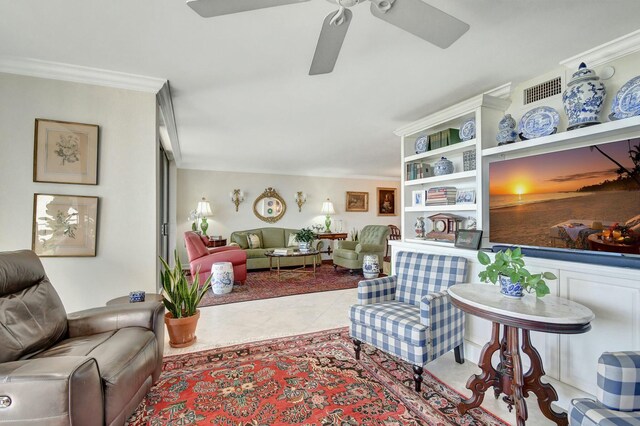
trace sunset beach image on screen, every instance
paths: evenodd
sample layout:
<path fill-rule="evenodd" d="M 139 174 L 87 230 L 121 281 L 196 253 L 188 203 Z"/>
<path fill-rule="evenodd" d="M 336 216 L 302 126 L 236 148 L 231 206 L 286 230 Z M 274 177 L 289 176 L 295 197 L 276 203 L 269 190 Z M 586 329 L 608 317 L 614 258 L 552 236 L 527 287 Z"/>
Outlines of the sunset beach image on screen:
<path fill-rule="evenodd" d="M 489 238 L 491 242 L 523 245 L 580 249 L 588 249 L 587 236 L 598 231 L 590 228 L 595 223 L 601 222 L 606 226 L 615 223 L 624 224 L 640 214 L 640 138 L 604 144 L 490 163 L 490 233 Z"/>

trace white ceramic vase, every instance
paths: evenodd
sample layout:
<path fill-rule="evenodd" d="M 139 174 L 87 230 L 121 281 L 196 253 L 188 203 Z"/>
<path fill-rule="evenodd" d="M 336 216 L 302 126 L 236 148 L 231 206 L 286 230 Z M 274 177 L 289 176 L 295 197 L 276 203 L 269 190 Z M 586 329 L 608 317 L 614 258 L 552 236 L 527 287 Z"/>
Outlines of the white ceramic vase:
<path fill-rule="evenodd" d="M 379 260 L 377 255 L 365 255 L 363 261 L 363 272 L 364 278 L 369 279 L 377 278 L 380 272 L 379 265 Z"/>
<path fill-rule="evenodd" d="M 226 294 L 232 292 L 234 280 L 233 267 L 231 262 L 216 262 L 218 263 L 213 263 L 211 271 L 212 276 L 211 281 L 212 292 L 217 295 Z"/>

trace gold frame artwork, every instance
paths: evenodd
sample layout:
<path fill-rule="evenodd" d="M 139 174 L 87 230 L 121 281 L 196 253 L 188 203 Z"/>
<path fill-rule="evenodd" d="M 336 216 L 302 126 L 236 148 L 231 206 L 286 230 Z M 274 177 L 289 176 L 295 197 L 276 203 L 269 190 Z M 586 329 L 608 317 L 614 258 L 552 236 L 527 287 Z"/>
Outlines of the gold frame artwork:
<path fill-rule="evenodd" d="M 396 209 L 397 189 L 395 188 L 377 187 L 377 216 L 397 216 Z"/>
<path fill-rule="evenodd" d="M 96 257 L 96 252 L 98 201 L 99 197 L 50 194 L 44 194 L 34 193 L 32 240 L 32 250 L 40 257 Z"/>
<path fill-rule="evenodd" d="M 253 205 L 253 209 L 255 216 L 259 218 L 259 219 L 268 223 L 275 223 L 281 219 L 286 212 L 286 208 L 287 208 L 285 200 L 279 195 L 275 189 L 269 187 L 259 196 L 258 196 Z M 258 205 L 263 201 L 262 205 Z"/>
<path fill-rule="evenodd" d="M 369 192 L 362 192 L 346 191 L 345 212 L 369 212 Z"/>
<path fill-rule="evenodd" d="M 97 185 L 98 181 L 98 159 L 99 129 L 98 125 L 42 119 L 35 119 L 33 182 L 63 183 L 74 184 Z"/>

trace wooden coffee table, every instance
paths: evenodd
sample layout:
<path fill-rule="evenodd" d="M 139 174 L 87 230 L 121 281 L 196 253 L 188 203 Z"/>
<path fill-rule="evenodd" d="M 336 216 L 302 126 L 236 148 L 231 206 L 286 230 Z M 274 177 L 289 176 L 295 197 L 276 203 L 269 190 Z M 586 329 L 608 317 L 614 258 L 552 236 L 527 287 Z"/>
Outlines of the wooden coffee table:
<path fill-rule="evenodd" d="M 273 250 L 266 251 L 265 254 L 269 259 L 269 268 L 270 272 L 276 271 L 278 282 L 281 278 L 281 274 L 285 275 L 288 274 L 299 274 L 312 273 L 315 279 L 316 267 L 315 257 L 319 254 L 319 250 L 311 249 L 311 250 L 304 252 L 297 250 L 287 254 L 274 254 Z M 290 258 L 292 257 L 303 257 L 303 263 L 300 267 L 292 269 L 281 270 L 281 264 L 280 259 L 285 258 Z M 306 270 L 308 256 L 312 257 L 312 262 L 313 270 Z M 274 258 L 276 262 L 276 268 L 273 267 L 273 262 Z"/>

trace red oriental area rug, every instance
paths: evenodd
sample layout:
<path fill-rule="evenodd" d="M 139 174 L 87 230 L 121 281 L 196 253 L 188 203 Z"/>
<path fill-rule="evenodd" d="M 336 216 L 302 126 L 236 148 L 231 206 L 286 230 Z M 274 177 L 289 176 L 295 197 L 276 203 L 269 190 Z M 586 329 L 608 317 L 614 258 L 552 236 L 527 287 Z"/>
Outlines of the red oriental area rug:
<path fill-rule="evenodd" d="M 331 265 L 323 265 L 317 268 L 315 279 L 313 274 L 303 273 L 296 274 L 290 273 L 283 274 L 285 270 L 281 271 L 283 275 L 279 282 L 275 272 L 263 271 L 249 271 L 244 285 L 235 284 L 232 293 L 222 295 L 214 295 L 210 290 L 205 296 L 198 307 L 201 307 L 270 298 L 309 293 L 356 288 L 359 281 L 364 279 L 362 274 L 355 273 L 351 275 L 347 269 L 339 268 L 336 272 Z"/>
<path fill-rule="evenodd" d="M 503 421 L 485 410 L 477 408 L 460 417 L 455 407 L 461 396 L 425 371 L 422 393 L 414 393 L 411 366 L 363 344 L 361 361 L 355 361 L 352 344 L 345 328 L 297 336 L 288 337 L 169 357 L 165 359 L 163 372 L 158 383 L 154 386 L 129 420 L 129 425 L 181 425 L 210 424 L 234 426 L 293 425 L 398 425 L 507 425 Z"/>

